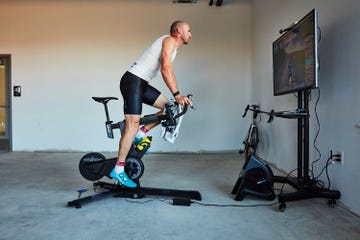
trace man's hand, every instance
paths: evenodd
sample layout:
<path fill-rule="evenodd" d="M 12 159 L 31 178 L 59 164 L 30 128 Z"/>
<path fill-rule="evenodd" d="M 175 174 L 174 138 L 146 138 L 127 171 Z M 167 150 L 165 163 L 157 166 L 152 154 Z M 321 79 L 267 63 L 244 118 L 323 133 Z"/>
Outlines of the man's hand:
<path fill-rule="evenodd" d="M 180 95 L 180 94 L 175 97 L 176 102 L 182 106 L 184 106 L 188 105 L 192 106 L 192 103 L 190 99 L 186 96 Z"/>

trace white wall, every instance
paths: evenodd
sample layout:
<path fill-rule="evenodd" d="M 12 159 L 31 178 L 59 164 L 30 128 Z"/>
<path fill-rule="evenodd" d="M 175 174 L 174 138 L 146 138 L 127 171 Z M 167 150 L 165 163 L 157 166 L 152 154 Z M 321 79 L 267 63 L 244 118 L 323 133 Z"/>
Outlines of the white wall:
<path fill-rule="evenodd" d="M 317 110 L 321 124 L 320 133 L 317 141 L 317 145 L 322 155 L 321 161 L 314 166 L 316 176 L 327 160 L 331 149 L 345 152 L 344 166 L 334 165 L 329 167 L 332 188 L 340 190 L 342 195 L 341 201 L 355 212 L 360 213 L 360 194 L 358 190 L 360 183 L 360 165 L 358 148 L 360 141 L 360 129 L 354 126 L 360 123 L 359 97 L 360 87 L 360 70 L 358 62 L 360 53 L 358 45 L 360 41 L 360 33 L 357 29 L 360 23 L 359 15 L 360 7 L 357 0 L 308 0 L 300 1 L 292 0 L 288 1 L 276 0 L 254 0 L 252 26 L 253 34 L 252 85 L 252 101 L 259 103 L 263 109 L 288 110 L 296 109 L 297 101 L 294 95 L 288 95 L 273 97 L 272 92 L 272 42 L 279 37 L 279 29 L 286 27 L 293 22 L 300 19 L 314 8 L 317 8 L 322 37 L 319 47 L 320 61 L 320 77 L 319 82 L 321 95 Z M 296 120 L 290 120 L 277 118 L 270 125 L 263 121 L 261 126 L 262 134 L 262 143 L 258 154 L 279 167 L 288 171 L 296 168 Z M 315 102 L 318 96 L 318 91 L 313 90 L 310 104 L 311 118 L 310 161 L 318 158 L 313 143 L 318 126 L 315 120 L 314 110 Z"/>
<path fill-rule="evenodd" d="M 175 20 L 182 19 L 191 23 L 193 37 L 189 45 L 180 49 L 175 62 L 175 69 L 182 93 L 190 92 L 194 94 L 198 110 L 185 116 L 179 137 L 174 145 L 169 144 L 158 138 L 160 131 L 156 129 L 153 134 L 156 137 L 151 151 L 200 151 L 231 150 L 240 148 L 239 136 L 245 134 L 244 122 L 240 122 L 243 107 L 250 101 L 251 73 L 251 4 L 250 0 L 232 1 L 220 8 L 208 6 L 208 1 L 203 0 L 196 4 L 174 4 L 170 1 L 158 0 L 88 1 L 76 0 L 72 1 L 17 0 L 13 1 L 0 1 L 0 18 L 1 26 L 0 53 L 12 54 L 12 85 L 22 85 L 22 97 L 12 98 L 13 108 L 13 150 L 71 150 L 94 151 L 116 151 L 119 135 L 113 140 L 107 139 L 104 126 L 105 116 L 101 105 L 92 101 L 91 96 L 115 96 L 121 98 L 119 87 L 119 80 L 122 75 L 148 44 L 160 35 L 168 33 L 170 24 Z M 121 101 L 109 103 L 112 118 L 117 121 L 123 118 Z M 169 92 L 160 77 L 152 83 L 169 96 Z M 145 114 L 152 112 L 150 108 L 145 108 Z"/>

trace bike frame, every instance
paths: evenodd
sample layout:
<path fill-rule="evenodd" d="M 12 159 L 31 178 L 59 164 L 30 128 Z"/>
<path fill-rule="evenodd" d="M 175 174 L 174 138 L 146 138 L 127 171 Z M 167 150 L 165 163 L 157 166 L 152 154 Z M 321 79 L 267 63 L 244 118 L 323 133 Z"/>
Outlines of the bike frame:
<path fill-rule="evenodd" d="M 188 108 L 188 106 L 183 107 L 183 111 L 176 115 L 171 114 L 170 104 L 168 102 L 165 106 L 166 110 L 166 114 L 161 115 L 153 114 L 143 116 L 140 120 L 140 125 L 143 125 L 151 123 L 160 123 L 164 126 L 172 126 L 176 125 L 176 119 L 183 115 L 187 112 Z M 94 101 L 101 103 L 105 106 L 104 107 L 106 118 L 105 126 L 108 139 L 109 138 L 114 138 L 113 130 L 115 129 L 119 129 L 121 134 L 122 134 L 124 130 L 126 125 L 125 120 L 115 123 L 110 119 L 110 116 L 107 103 L 111 100 L 118 100 L 118 98 L 114 97 L 107 97 L 103 98 L 99 97 L 92 97 Z M 188 97 L 192 102 L 192 95 L 190 94 L 189 93 Z M 191 108 L 195 108 L 192 105 Z"/>

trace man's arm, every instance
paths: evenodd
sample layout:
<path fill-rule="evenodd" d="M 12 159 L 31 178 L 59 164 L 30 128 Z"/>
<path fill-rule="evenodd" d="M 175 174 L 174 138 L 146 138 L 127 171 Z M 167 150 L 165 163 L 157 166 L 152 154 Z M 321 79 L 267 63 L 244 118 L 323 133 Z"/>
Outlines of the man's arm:
<path fill-rule="evenodd" d="M 176 41 L 177 40 L 172 37 L 168 37 L 163 40 L 162 46 L 161 59 L 161 73 L 164 80 L 167 86 L 171 92 L 173 94 L 179 92 L 179 90 L 174 72 L 172 61 L 172 55 L 176 48 Z M 175 100 L 180 104 L 183 105 L 187 105 L 191 104 L 190 100 L 185 96 L 179 94 L 175 96 Z"/>
<path fill-rule="evenodd" d="M 171 93 L 175 93 L 175 92 L 179 91 L 177 84 L 176 78 L 174 72 L 172 61 L 172 55 L 175 50 L 176 46 L 176 41 L 173 37 L 168 37 L 163 40 L 162 46 L 161 59 L 161 73 L 163 78 Z"/>

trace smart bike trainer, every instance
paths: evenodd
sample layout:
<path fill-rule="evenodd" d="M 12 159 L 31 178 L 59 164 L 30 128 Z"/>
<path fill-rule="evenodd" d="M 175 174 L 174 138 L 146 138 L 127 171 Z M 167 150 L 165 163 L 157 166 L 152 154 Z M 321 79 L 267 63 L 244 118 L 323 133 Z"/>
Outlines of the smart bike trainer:
<path fill-rule="evenodd" d="M 273 200 L 276 196 L 273 189 L 273 180 L 274 176 L 271 169 L 261 158 L 254 154 L 253 154 L 247 158 L 245 163 L 242 169 L 235 185 L 232 191 L 232 194 L 235 194 L 235 200 L 240 201 L 244 198 L 246 194 L 250 194 L 257 197 L 262 198 L 269 200 Z"/>
<path fill-rule="evenodd" d="M 110 173 L 115 166 L 117 158 L 112 158 L 108 159 L 100 153 L 92 152 L 85 155 L 81 158 L 79 165 L 79 169 L 82 176 L 86 179 L 93 182 L 94 189 L 101 189 L 101 192 L 91 196 L 80 198 L 81 194 L 85 189 L 78 190 L 79 194 L 79 198 L 75 200 L 68 202 L 69 207 L 81 208 L 83 204 L 99 200 L 109 196 L 124 198 L 140 199 L 149 196 L 164 197 L 173 198 L 179 200 L 201 200 L 201 195 L 198 191 L 144 187 L 140 187 L 140 179 L 144 172 L 144 165 L 141 159 L 150 147 L 150 144 L 143 146 L 140 150 L 133 142 L 125 163 L 125 171 L 132 180 L 137 183 L 137 188 L 128 188 L 116 183 L 111 183 L 104 181 L 98 181 L 104 177 L 109 177 Z M 161 123 L 163 126 L 168 127 L 176 125 L 179 117 L 186 113 L 187 106 L 180 112 L 175 111 L 178 109 L 177 103 L 173 101 L 169 101 L 165 107 L 165 113 L 159 116 L 154 114 L 142 117 L 140 121 L 140 125 L 157 122 Z M 125 128 L 125 121 L 114 123 L 110 119 L 107 103 L 111 100 L 118 100 L 114 97 L 106 97 L 102 98 L 96 97 L 92 97 L 95 101 L 103 104 L 105 109 L 106 119 L 105 125 L 108 138 L 114 138 L 113 129 L 119 129 L 122 135 Z"/>

